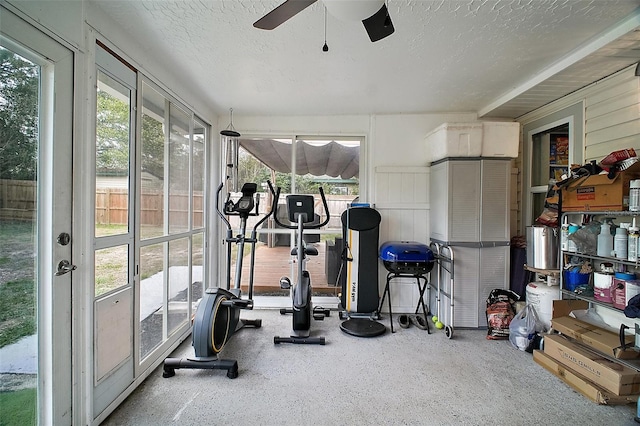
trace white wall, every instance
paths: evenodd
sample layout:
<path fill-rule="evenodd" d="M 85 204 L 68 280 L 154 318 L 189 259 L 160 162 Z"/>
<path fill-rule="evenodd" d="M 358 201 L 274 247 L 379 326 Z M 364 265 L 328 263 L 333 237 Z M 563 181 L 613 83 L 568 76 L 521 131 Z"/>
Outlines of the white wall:
<path fill-rule="evenodd" d="M 374 168 L 380 166 L 428 166 L 428 148 L 424 140 L 426 134 L 441 124 L 448 122 L 474 122 L 477 118 L 476 113 L 452 113 L 448 114 L 401 114 L 372 116 L 372 154 L 370 167 Z"/>
<path fill-rule="evenodd" d="M 84 31 L 84 0 L 67 0 L 63 1 L 57 0 L 8 0 L 6 1 L 27 16 L 35 20 L 42 26 L 47 29 L 50 35 L 55 35 L 58 39 L 63 41 L 73 47 L 79 49 L 83 49 Z"/>

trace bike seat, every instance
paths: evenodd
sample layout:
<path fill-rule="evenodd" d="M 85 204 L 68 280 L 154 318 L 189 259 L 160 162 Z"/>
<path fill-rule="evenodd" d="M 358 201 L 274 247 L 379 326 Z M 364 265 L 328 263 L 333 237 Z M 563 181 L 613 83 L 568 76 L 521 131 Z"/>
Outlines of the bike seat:
<path fill-rule="evenodd" d="M 305 247 L 304 250 L 304 254 L 310 256 L 317 256 L 318 252 L 317 248 L 313 247 Z M 293 256 L 297 256 L 298 251 L 297 247 L 294 247 L 291 251 L 291 255 Z"/>

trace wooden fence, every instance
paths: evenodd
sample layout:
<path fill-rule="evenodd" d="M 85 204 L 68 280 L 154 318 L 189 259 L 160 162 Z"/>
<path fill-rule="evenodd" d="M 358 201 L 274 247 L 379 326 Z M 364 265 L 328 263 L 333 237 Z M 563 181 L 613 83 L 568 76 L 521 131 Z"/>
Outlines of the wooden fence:
<path fill-rule="evenodd" d="M 33 221 L 36 217 L 37 187 L 35 181 L 0 179 L 0 219 L 7 220 Z"/>
<path fill-rule="evenodd" d="M 37 188 L 36 181 L 0 180 L 0 219 L 13 220 L 34 220 L 36 216 L 36 202 Z M 98 188 L 96 192 L 95 219 L 96 224 L 117 225 L 127 223 L 128 215 L 128 190 L 121 188 Z M 141 225 L 160 226 L 164 223 L 164 194 L 160 191 L 149 191 L 142 194 L 140 199 Z M 186 226 L 188 222 L 189 208 L 189 192 L 171 192 L 169 203 L 169 226 Z M 327 201 L 332 218 L 329 226 L 340 228 L 340 215 L 353 200 L 355 196 L 333 195 L 327 195 Z M 203 226 L 204 208 L 203 193 L 195 193 L 193 199 L 193 221 L 194 227 Z M 261 211 L 265 210 L 268 204 L 262 196 Z M 322 206 L 318 205 L 315 210 L 319 213 L 323 212 Z"/>
<path fill-rule="evenodd" d="M 97 188 L 96 193 L 96 224 L 127 224 L 128 207 L 128 190 L 119 188 Z M 160 191 L 153 191 L 141 194 L 140 205 L 141 216 L 140 223 L 144 226 L 161 226 L 164 222 L 164 194 Z M 170 226 L 187 226 L 189 217 L 189 192 L 180 191 L 169 194 L 169 208 L 168 217 Z M 195 193 L 193 197 L 194 206 L 193 223 L 194 227 L 203 227 L 203 193 Z"/>

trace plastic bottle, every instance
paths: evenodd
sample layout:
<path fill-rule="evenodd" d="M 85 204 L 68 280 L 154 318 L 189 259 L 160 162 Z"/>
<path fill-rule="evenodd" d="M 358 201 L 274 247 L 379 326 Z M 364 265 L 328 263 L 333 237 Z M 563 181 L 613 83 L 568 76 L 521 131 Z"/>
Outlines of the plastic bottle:
<path fill-rule="evenodd" d="M 610 224 L 606 223 L 601 224 L 601 229 L 597 239 L 597 255 L 604 257 L 610 257 L 613 250 L 613 237 L 610 232 Z"/>
<path fill-rule="evenodd" d="M 627 253 L 628 257 L 628 261 L 636 262 L 638 258 L 638 239 L 640 235 L 640 229 L 636 225 L 636 219 L 634 216 L 632 224 L 629 228 L 628 241 L 628 248 Z"/>
<path fill-rule="evenodd" d="M 568 242 L 567 246 L 569 252 L 577 252 L 577 246 L 575 242 L 576 241 L 574 241 L 568 237 L 567 236 Z M 580 229 L 580 225 L 571 224 L 568 228 L 568 236 L 569 236 L 574 233 Z"/>
<path fill-rule="evenodd" d="M 569 238 L 568 240 L 569 230 L 568 217 L 565 216 L 564 221 L 564 222 L 561 226 L 561 250 L 564 251 L 568 251 L 569 249 Z"/>
<path fill-rule="evenodd" d="M 629 211 L 640 211 L 640 179 L 630 180 L 629 199 Z"/>
<path fill-rule="evenodd" d="M 625 229 L 622 226 L 616 229 L 616 234 L 614 238 L 614 245 L 615 257 L 622 259 L 627 259 L 628 255 L 627 253 L 628 243 L 627 229 Z"/>

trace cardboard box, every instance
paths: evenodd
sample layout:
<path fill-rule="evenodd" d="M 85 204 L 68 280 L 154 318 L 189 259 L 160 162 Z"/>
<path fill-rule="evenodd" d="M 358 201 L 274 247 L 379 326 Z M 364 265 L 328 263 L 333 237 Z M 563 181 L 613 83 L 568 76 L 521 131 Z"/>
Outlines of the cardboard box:
<path fill-rule="evenodd" d="M 585 310 L 589 308 L 589 302 L 583 300 L 573 299 L 564 299 L 562 300 L 553 300 L 552 307 L 552 319 L 567 316 L 574 310 Z"/>
<path fill-rule="evenodd" d="M 550 334 L 544 336 L 544 353 L 603 388 L 617 395 L 631 395 L 640 393 L 640 373 L 636 370 L 605 358 L 577 344 L 571 342 L 562 336 Z"/>
<path fill-rule="evenodd" d="M 604 405 L 625 405 L 637 402 L 639 395 L 627 395 L 619 396 L 612 393 L 592 382 L 583 376 L 555 360 L 540 350 L 534 350 L 533 355 L 534 361 L 553 374 L 575 390 L 597 404 Z"/>
<path fill-rule="evenodd" d="M 618 173 L 614 179 L 609 179 L 607 174 L 594 175 L 575 179 L 562 188 L 561 192 L 563 212 L 580 211 L 622 211 L 628 209 L 629 187 L 629 181 L 640 178 L 640 162 L 637 162 L 625 170 Z"/>
<path fill-rule="evenodd" d="M 629 335 L 625 336 L 625 342 L 631 347 L 623 351 L 620 339 L 619 334 L 568 316 L 561 317 L 552 319 L 552 328 L 582 344 L 586 345 L 601 352 L 605 355 L 620 359 L 631 359 L 638 358 L 640 354 L 638 351 L 631 349 L 634 345 L 634 336 Z"/>

